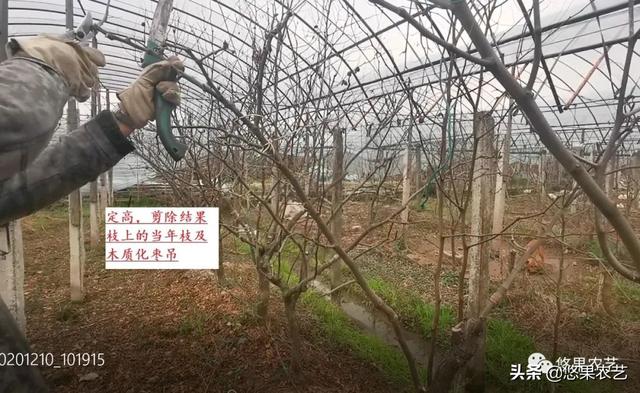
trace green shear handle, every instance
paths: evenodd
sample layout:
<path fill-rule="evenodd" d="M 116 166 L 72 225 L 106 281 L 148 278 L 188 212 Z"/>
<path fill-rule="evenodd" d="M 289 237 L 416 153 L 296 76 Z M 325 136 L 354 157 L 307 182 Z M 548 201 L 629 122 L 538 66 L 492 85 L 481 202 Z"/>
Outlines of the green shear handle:
<path fill-rule="evenodd" d="M 172 132 L 171 119 L 171 115 L 176 106 L 165 100 L 157 89 L 154 93 L 155 114 L 156 126 L 156 131 L 163 145 L 171 157 L 176 161 L 181 160 L 184 156 L 188 146 L 177 140 Z M 160 48 L 154 41 L 148 40 L 147 49 L 142 63 L 143 67 L 163 60 L 159 53 Z M 178 76 L 176 70 L 172 69 L 168 81 L 176 81 Z"/>

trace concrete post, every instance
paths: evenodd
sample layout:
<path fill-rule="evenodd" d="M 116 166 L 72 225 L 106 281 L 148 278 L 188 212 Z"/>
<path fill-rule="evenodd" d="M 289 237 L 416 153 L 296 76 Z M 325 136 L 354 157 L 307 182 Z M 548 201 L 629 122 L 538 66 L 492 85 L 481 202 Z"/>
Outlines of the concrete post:
<path fill-rule="evenodd" d="M 26 324 L 24 296 L 24 259 L 21 223 L 19 219 L 4 226 L 0 226 L 0 296 L 16 321 L 21 331 L 25 334 Z"/>
<path fill-rule="evenodd" d="M 81 301 L 84 297 L 83 279 L 85 256 L 82 211 L 82 197 L 79 189 L 71 192 L 69 196 L 69 231 L 70 253 L 70 293 L 72 301 Z M 70 98 L 67 107 L 67 127 L 69 133 L 78 128 L 79 119 L 76 101 L 74 98 Z M 73 0 L 66 0 L 66 25 L 67 29 L 73 29 Z"/>
<path fill-rule="evenodd" d="M 496 176 L 496 181 L 493 223 L 493 233 L 499 233 L 502 231 L 504 223 L 504 216 L 506 196 L 506 191 L 509 183 L 510 163 L 510 153 L 512 122 L 512 112 L 509 111 L 507 119 L 507 124 L 502 147 L 502 152 L 498 164 L 498 170 Z M 509 107 L 512 108 L 511 101 Z M 499 247 L 493 247 L 497 249 Z"/>
<path fill-rule="evenodd" d="M 84 297 L 84 290 L 83 283 L 85 256 L 82 209 L 82 197 L 79 189 L 71 192 L 69 196 L 69 227 L 70 261 L 70 269 L 71 301 L 82 301 Z M 68 131 L 70 132 L 77 128 L 78 124 L 78 114 L 75 99 L 70 97 L 67 108 L 67 121 Z"/>
<path fill-rule="evenodd" d="M 114 204 L 113 181 L 113 168 L 110 168 L 107 173 L 106 178 L 106 188 L 107 200 L 106 205 L 112 206 Z M 110 92 L 107 88 L 105 95 L 106 101 L 106 109 L 111 110 L 110 96 Z"/>
<path fill-rule="evenodd" d="M 98 216 L 99 212 L 98 199 L 98 186 L 97 179 L 90 182 L 89 206 L 90 224 L 90 244 L 92 248 L 96 247 L 99 241 L 99 227 Z M 98 89 L 94 87 L 91 93 L 91 99 L 90 103 L 91 111 L 91 117 L 94 118 L 97 114 L 97 95 L 99 94 Z M 92 44 L 92 47 L 97 48 L 97 41 L 94 36 Z"/>

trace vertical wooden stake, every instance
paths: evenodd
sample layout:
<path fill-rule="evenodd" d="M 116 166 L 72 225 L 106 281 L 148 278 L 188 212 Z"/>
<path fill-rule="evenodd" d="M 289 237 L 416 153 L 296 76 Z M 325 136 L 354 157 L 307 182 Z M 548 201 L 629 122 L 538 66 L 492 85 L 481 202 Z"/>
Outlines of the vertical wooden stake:
<path fill-rule="evenodd" d="M 335 127 L 333 131 L 333 146 L 334 150 L 333 171 L 333 181 L 332 210 L 331 229 L 338 246 L 342 246 L 343 224 L 343 214 L 342 210 L 343 192 L 344 162 L 344 153 L 343 128 Z M 341 272 L 342 264 L 339 259 L 332 265 L 331 284 L 332 289 L 338 287 L 342 281 L 342 276 Z"/>
<path fill-rule="evenodd" d="M 24 296 L 24 263 L 23 246 L 21 224 L 20 220 L 16 220 L 6 225 L 0 226 L 0 296 L 16 321 L 21 331 L 25 334 L 26 324 Z"/>

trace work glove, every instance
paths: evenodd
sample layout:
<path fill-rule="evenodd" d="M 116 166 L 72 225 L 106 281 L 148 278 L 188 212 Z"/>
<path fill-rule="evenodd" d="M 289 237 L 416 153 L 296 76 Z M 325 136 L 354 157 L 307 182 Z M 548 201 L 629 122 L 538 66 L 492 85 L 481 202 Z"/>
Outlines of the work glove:
<path fill-rule="evenodd" d="M 90 96 L 91 89 L 99 83 L 98 67 L 105 66 L 105 57 L 99 50 L 90 47 L 80 46 L 77 42 L 63 37 L 41 35 L 34 38 L 26 38 L 12 39 L 7 46 L 8 57 L 30 57 L 36 59 L 54 69 L 65 81 L 70 90 L 70 94 L 81 102 L 86 101 Z"/>
<path fill-rule="evenodd" d="M 175 73 L 184 71 L 184 66 L 182 62 L 179 58 L 174 56 L 166 60 L 152 64 L 146 67 L 134 82 L 123 90 L 117 93 L 120 103 L 120 111 L 117 115 L 118 120 L 124 123 L 135 130 L 144 127 L 148 121 L 154 119 L 155 115 L 154 93 L 156 90 L 160 92 L 165 100 L 176 106 L 180 104 L 180 91 L 177 82 L 170 80 L 175 78 Z"/>

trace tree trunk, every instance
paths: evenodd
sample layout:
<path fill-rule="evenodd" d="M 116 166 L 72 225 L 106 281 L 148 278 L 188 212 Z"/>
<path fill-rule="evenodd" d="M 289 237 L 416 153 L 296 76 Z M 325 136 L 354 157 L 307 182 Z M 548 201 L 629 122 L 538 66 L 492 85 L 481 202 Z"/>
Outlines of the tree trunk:
<path fill-rule="evenodd" d="M 291 367 L 295 374 L 297 375 L 302 368 L 302 359 L 301 355 L 302 347 L 302 342 L 296 317 L 296 309 L 297 301 L 299 297 L 299 293 L 294 293 L 283 295 L 285 309 L 285 313 L 287 325 L 287 329 L 292 346 L 291 355 Z"/>
<path fill-rule="evenodd" d="M 414 151 L 414 159 L 413 172 L 414 184 L 416 188 L 421 186 L 423 181 L 422 176 L 422 151 L 420 147 L 417 147 Z"/>
<path fill-rule="evenodd" d="M 611 317 L 615 317 L 614 306 L 614 300 L 612 280 L 610 273 L 604 268 L 601 268 L 600 276 L 598 282 L 598 289 L 596 303 L 596 310 L 601 313 L 607 315 Z"/>
<path fill-rule="evenodd" d="M 219 244 L 219 266 L 217 271 L 216 272 L 218 283 L 219 286 L 223 286 L 227 284 L 226 283 L 224 268 L 224 260 L 223 241 L 221 234 L 220 233 Z"/>
<path fill-rule="evenodd" d="M 539 184 L 539 199 L 541 203 L 545 200 L 546 190 L 545 184 L 546 178 L 545 168 L 546 158 L 545 150 L 541 150 L 539 157 L 539 172 L 538 176 Z"/>
<path fill-rule="evenodd" d="M 343 192 L 344 149 L 343 138 L 343 130 L 337 126 L 333 131 L 333 145 L 334 149 L 333 176 L 332 214 L 331 225 L 331 230 L 339 246 L 342 246 L 343 224 L 343 214 L 342 210 Z M 342 281 L 342 264 L 339 258 L 333 265 L 331 269 L 331 289 L 338 287 Z M 332 298 L 339 299 L 339 291 L 332 292 Z M 330 259 L 333 256 L 329 255 Z"/>
<path fill-rule="evenodd" d="M 257 265 L 258 281 L 258 301 L 256 309 L 257 315 L 266 325 L 269 310 L 270 294 L 270 282 L 267 276 L 269 273 L 269 261 L 264 260 L 266 257 L 260 253 L 258 257 Z"/>
<path fill-rule="evenodd" d="M 411 194 L 411 150 L 412 152 L 411 143 L 411 133 L 413 125 L 410 125 L 407 135 L 407 144 L 404 155 L 403 181 L 402 194 L 402 203 L 405 207 L 401 214 L 402 230 L 401 242 L 402 249 L 406 249 L 407 241 L 407 234 L 410 208 L 408 204 Z"/>
<path fill-rule="evenodd" d="M 492 190 L 494 190 L 495 161 L 494 142 L 494 120 L 488 112 L 477 112 L 474 117 L 474 134 L 478 144 L 472 184 L 471 207 L 471 227 L 470 232 L 473 244 L 484 240 L 483 236 L 489 234 L 491 230 L 493 205 Z M 466 313 L 467 321 L 479 319 L 482 309 L 488 298 L 489 280 L 490 242 L 485 242 L 470 248 L 469 253 L 469 298 Z M 485 325 L 482 329 L 482 333 L 475 352 L 467 366 L 466 373 L 468 380 L 465 388 L 467 392 L 484 392 L 485 383 L 484 379 L 485 343 L 484 335 Z M 471 327 L 466 325 L 465 332 L 471 332 Z M 483 326 L 486 321 L 482 320 Z"/>

